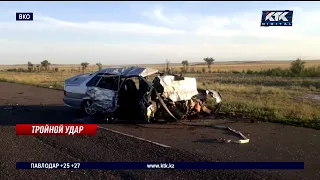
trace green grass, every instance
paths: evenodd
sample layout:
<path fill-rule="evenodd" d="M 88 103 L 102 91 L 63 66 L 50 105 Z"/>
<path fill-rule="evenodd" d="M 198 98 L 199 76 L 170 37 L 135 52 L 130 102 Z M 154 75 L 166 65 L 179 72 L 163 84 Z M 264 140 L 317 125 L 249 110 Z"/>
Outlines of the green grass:
<path fill-rule="evenodd" d="M 204 75 L 198 75 L 198 84 L 202 87 L 214 89 L 220 91 L 223 97 L 223 105 L 221 110 L 228 113 L 233 112 L 238 116 L 261 120 L 311 128 L 320 129 L 320 102 L 305 98 L 305 94 L 319 94 L 320 89 L 315 86 L 320 80 L 313 78 L 298 78 L 266 77 L 250 75 L 241 76 L 229 73 Z"/>
<path fill-rule="evenodd" d="M 222 94 L 223 102 L 222 111 L 228 113 L 234 112 L 237 116 L 291 125 L 311 128 L 320 129 L 320 102 L 304 98 L 305 94 L 320 94 L 320 78 L 294 77 L 272 77 L 257 75 L 226 73 L 216 73 L 194 74 L 187 73 L 186 76 L 195 76 L 198 82 L 198 86 L 217 90 Z M 0 72 L 0 81 L 12 82 L 37 86 L 63 90 L 63 81 L 67 78 L 75 75 L 78 73 L 62 72 L 56 72 L 50 73 L 46 72 L 34 73 Z"/>

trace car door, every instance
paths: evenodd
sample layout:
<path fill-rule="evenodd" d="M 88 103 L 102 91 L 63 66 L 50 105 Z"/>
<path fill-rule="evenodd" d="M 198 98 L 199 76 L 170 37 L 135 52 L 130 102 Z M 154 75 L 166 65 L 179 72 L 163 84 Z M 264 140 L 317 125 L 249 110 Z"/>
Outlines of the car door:
<path fill-rule="evenodd" d="M 91 100 L 93 105 L 93 108 L 98 111 L 107 112 L 113 112 L 116 110 L 117 106 L 117 94 L 118 86 L 117 79 L 119 79 L 115 76 L 98 75 L 97 77 L 98 81 L 92 86 L 88 86 L 87 89 L 87 93 Z"/>

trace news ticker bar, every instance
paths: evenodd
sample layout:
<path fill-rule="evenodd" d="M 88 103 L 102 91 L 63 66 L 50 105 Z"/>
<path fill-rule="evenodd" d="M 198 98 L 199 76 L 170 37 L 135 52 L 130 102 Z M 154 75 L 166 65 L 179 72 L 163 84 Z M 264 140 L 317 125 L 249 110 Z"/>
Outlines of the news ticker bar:
<path fill-rule="evenodd" d="M 16 169 L 103 169 L 108 170 L 131 169 L 288 169 L 304 169 L 304 162 L 16 162 Z"/>
<path fill-rule="evenodd" d="M 16 127 L 16 135 L 96 135 L 98 125 L 96 124 L 17 124 Z"/>

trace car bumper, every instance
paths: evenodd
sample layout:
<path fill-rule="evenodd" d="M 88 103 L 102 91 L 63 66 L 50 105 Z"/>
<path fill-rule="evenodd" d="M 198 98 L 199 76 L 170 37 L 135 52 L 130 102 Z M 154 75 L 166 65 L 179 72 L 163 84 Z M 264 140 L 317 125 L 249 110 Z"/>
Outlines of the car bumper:
<path fill-rule="evenodd" d="M 82 107 L 82 105 L 83 99 L 79 99 L 64 97 L 63 99 L 64 105 L 69 107 L 77 109 L 81 109 Z"/>

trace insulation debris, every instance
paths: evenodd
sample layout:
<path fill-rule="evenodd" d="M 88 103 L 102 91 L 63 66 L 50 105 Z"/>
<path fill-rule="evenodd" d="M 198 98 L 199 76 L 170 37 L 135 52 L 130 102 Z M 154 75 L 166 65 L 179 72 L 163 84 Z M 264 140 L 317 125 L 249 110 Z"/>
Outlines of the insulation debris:
<path fill-rule="evenodd" d="M 222 129 L 230 131 L 237 135 L 242 137 L 242 139 L 238 140 L 234 140 L 221 138 L 217 139 L 219 140 L 219 142 L 231 143 L 244 144 L 249 143 L 249 140 L 251 139 L 249 139 L 245 136 L 239 131 L 236 131 L 236 130 L 229 127 L 217 125 L 214 125 L 216 126 L 212 126 L 219 129 Z"/>

